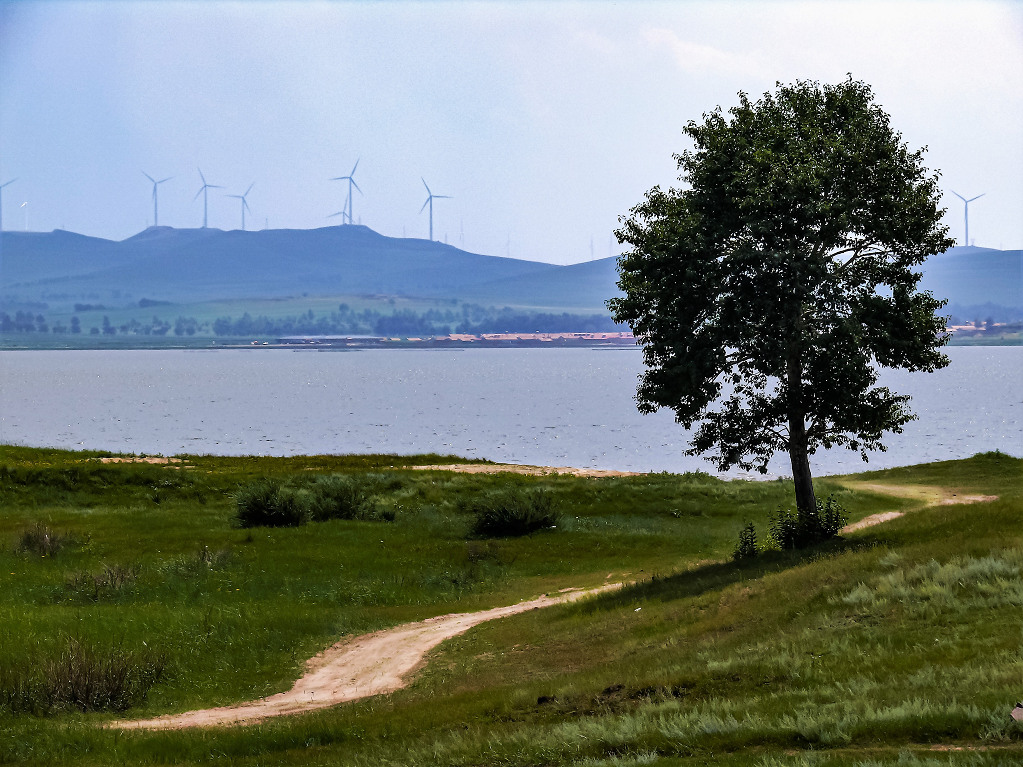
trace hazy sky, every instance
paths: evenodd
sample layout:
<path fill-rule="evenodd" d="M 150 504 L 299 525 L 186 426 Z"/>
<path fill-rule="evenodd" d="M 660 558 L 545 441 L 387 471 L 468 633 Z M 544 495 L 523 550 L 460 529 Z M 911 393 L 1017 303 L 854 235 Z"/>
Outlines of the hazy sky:
<path fill-rule="evenodd" d="M 159 223 L 182 228 L 202 225 L 199 167 L 219 190 L 210 190 L 210 226 L 227 229 L 240 227 L 239 195 L 250 185 L 248 228 L 311 228 L 335 224 L 348 187 L 329 178 L 348 174 L 358 159 L 354 218 L 388 236 L 427 237 L 424 178 L 435 193 L 453 197 L 435 202 L 435 238 L 477 252 L 567 264 L 610 255 L 610 232 L 649 187 L 675 183 L 674 153 L 686 148 L 681 126 L 716 106 L 730 107 L 739 89 L 758 96 L 779 80 L 812 79 L 836 83 L 849 73 L 869 83 L 912 149 L 928 144 L 927 164 L 941 170 L 952 235 L 963 240 L 963 206 L 950 192 L 986 196 L 970 205 L 970 234 L 978 246 L 1023 248 L 1023 3 L 1015 2 L 281 2 L 50 2 L 0 2 L 0 182 L 19 178 L 3 191 L 3 228 L 41 230 L 60 228 L 121 240 L 152 224 L 151 185 L 142 174 L 173 178 L 159 188 Z"/>

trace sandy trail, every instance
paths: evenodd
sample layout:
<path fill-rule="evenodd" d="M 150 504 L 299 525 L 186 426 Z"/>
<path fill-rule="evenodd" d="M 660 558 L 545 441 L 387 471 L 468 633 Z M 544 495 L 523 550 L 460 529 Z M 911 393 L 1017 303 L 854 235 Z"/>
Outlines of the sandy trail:
<path fill-rule="evenodd" d="M 560 474 L 582 477 L 608 477 L 641 476 L 643 472 L 636 472 L 566 467 L 555 467 L 509 464 L 443 464 L 439 465 L 424 465 L 407 467 L 412 470 L 433 471 L 449 471 L 461 473 L 480 474 L 512 473 L 525 475 L 540 476 Z"/>
<path fill-rule="evenodd" d="M 407 677 L 422 665 L 425 655 L 442 641 L 461 634 L 480 623 L 532 610 L 573 601 L 622 586 L 616 583 L 588 590 L 572 589 L 507 606 L 469 613 L 443 615 L 338 642 L 309 661 L 305 673 L 290 690 L 261 699 L 234 705 L 162 716 L 153 719 L 116 721 L 109 723 L 109 727 L 121 729 L 176 729 L 247 724 L 275 716 L 311 711 L 366 697 L 393 692 L 405 686 Z"/>
<path fill-rule="evenodd" d="M 841 480 L 842 485 L 853 490 L 860 490 L 904 498 L 919 499 L 929 506 L 938 505 L 967 504 L 993 501 L 999 498 L 994 495 L 981 495 L 959 494 L 948 488 L 923 485 L 896 485 L 857 480 Z M 906 512 L 896 511 L 875 513 L 846 526 L 839 532 L 843 534 L 850 533 L 901 517 Z"/>

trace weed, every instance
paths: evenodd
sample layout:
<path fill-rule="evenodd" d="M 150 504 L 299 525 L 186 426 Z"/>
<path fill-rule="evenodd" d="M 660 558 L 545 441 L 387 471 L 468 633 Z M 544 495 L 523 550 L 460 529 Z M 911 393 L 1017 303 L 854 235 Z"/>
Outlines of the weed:
<path fill-rule="evenodd" d="M 559 516 L 554 507 L 551 493 L 545 489 L 525 490 L 514 489 L 489 493 L 471 503 L 470 508 L 475 516 L 470 532 L 470 536 L 481 538 L 522 536 L 544 529 L 556 526 Z"/>
<path fill-rule="evenodd" d="M 335 474 L 318 477 L 309 489 L 308 496 L 304 499 L 309 505 L 309 513 L 312 521 L 322 521 L 332 519 L 363 519 L 371 514 L 372 506 L 369 495 L 361 484 L 351 477 Z"/>
<path fill-rule="evenodd" d="M 804 548 L 824 541 L 836 536 L 849 519 L 844 508 L 830 495 L 823 504 L 818 500 L 816 509 L 800 509 L 795 512 L 780 507 L 771 518 L 769 536 L 773 543 L 782 549 Z"/>
<path fill-rule="evenodd" d="M 104 565 L 100 573 L 94 574 L 84 571 L 74 574 L 67 579 L 65 586 L 66 593 L 72 597 L 94 602 L 104 601 L 117 597 L 135 583 L 141 571 L 140 566 L 136 564 L 127 566 L 117 565 Z"/>
<path fill-rule="evenodd" d="M 747 522 L 740 533 L 737 545 L 732 554 L 733 560 L 737 561 L 756 557 L 758 553 L 755 528 L 753 522 Z"/>
<path fill-rule="evenodd" d="M 45 717 L 66 709 L 77 709 L 83 712 L 112 710 L 123 711 L 144 701 L 150 689 L 164 677 L 167 661 L 162 653 L 150 651 L 133 653 L 116 646 L 104 650 L 89 646 L 77 639 L 68 637 L 63 649 L 55 656 L 40 655 L 22 660 L 20 664 L 0 666 L 0 707 L 12 713 L 27 713 Z"/>

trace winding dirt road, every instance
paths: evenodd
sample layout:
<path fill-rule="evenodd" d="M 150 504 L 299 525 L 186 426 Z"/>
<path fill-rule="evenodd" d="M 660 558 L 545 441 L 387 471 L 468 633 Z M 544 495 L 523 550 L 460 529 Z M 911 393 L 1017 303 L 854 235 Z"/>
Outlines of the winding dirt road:
<path fill-rule="evenodd" d="M 107 727 L 121 729 L 176 729 L 247 724 L 271 717 L 310 711 L 365 697 L 393 692 L 405 686 L 407 676 L 420 667 L 426 654 L 443 641 L 458 635 L 483 622 L 571 601 L 620 587 L 619 582 L 588 590 L 572 589 L 507 606 L 471 613 L 449 614 L 372 633 L 339 642 L 310 660 L 305 673 L 289 691 L 246 703 L 163 716 L 151 719 L 113 721 Z"/>

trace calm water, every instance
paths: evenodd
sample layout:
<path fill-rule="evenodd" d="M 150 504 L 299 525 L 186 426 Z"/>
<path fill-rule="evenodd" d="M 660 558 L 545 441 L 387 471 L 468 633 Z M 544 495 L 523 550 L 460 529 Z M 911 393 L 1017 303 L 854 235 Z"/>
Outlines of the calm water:
<path fill-rule="evenodd" d="M 682 455 L 688 437 L 667 412 L 639 415 L 632 400 L 642 360 L 638 350 L 372 350 L 348 353 L 280 350 L 0 352 L 0 443 L 167 454 L 186 453 L 285 455 L 352 452 L 451 453 L 506 462 L 648 471 L 712 470 L 707 461 Z M 853 453 L 839 449 L 814 455 L 815 473 L 828 474 L 968 456 L 991 449 L 1023 456 L 1023 347 L 959 347 L 948 349 L 953 364 L 936 374 L 885 373 L 881 382 L 898 392 L 911 394 L 920 419 L 887 440 L 888 452 L 875 454 L 868 467 Z M 784 455 L 771 465 L 775 474 L 789 473 Z"/>

